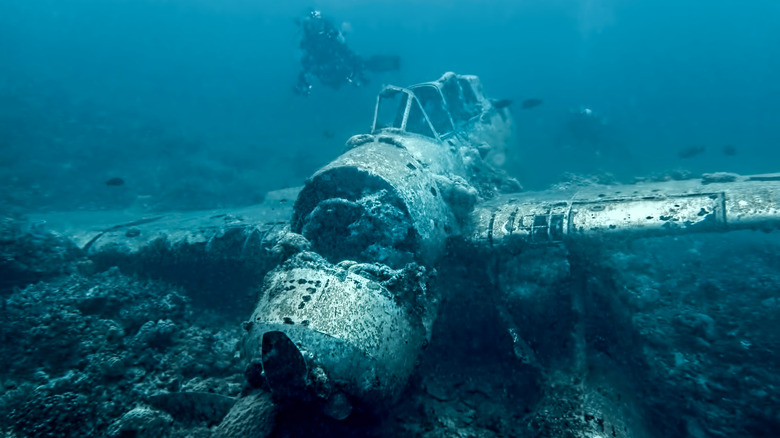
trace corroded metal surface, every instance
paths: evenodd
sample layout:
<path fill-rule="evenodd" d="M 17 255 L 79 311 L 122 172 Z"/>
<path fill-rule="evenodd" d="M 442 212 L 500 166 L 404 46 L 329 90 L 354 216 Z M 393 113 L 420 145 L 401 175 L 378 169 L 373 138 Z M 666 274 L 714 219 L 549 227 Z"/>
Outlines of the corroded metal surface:
<path fill-rule="evenodd" d="M 248 332 L 242 347 L 242 356 L 250 362 L 260 359 L 271 389 L 278 395 L 302 399 L 311 398 L 327 406 L 336 397 L 347 397 L 353 403 L 377 407 L 397 399 L 414 369 L 420 353 L 427 340 L 425 316 L 412 311 L 412 304 L 395 295 L 382 284 L 343 266 L 333 266 L 323 259 L 302 254 L 270 273 L 264 282 L 264 292 L 247 326 Z M 286 343 L 268 339 L 269 334 L 278 337 L 277 332 L 284 333 L 300 352 L 303 362 L 295 373 L 281 372 L 291 367 L 289 360 L 281 364 L 274 360 L 278 355 L 291 355 Z M 270 350 L 279 350 L 271 355 Z"/>
<path fill-rule="evenodd" d="M 31 215 L 31 221 L 45 224 L 45 229 L 67 236 L 81 248 L 92 255 L 108 249 L 132 253 L 138 252 L 156 240 L 163 239 L 172 244 L 190 245 L 212 243 L 234 230 L 241 230 L 248 236 L 255 229 L 261 234 L 287 225 L 292 209 L 292 204 L 298 193 L 298 187 L 269 193 L 264 202 L 257 205 L 242 208 L 184 212 L 165 212 L 157 213 L 126 211 L 106 211 L 51 213 Z"/>
<path fill-rule="evenodd" d="M 246 208 L 148 214 L 123 211 L 56 213 L 42 214 L 31 219 L 36 223 L 45 225 L 45 230 L 73 241 L 86 258 L 79 266 L 84 273 L 96 272 L 116 266 L 124 272 L 183 284 L 200 303 L 211 306 L 221 306 L 243 313 L 252 306 L 248 292 L 259 284 L 265 274 L 276 266 L 284 254 L 294 250 L 288 223 L 297 189 L 269 193 L 264 203 Z"/>
<path fill-rule="evenodd" d="M 397 206 L 404 214 L 414 240 L 413 249 L 419 260 L 432 263 L 439 255 L 444 247 L 447 236 L 446 230 L 453 220 L 439 191 L 433 173 L 418 160 L 412 152 L 421 148 L 408 149 L 382 142 L 380 138 L 350 150 L 317 172 L 307 183 L 296 202 L 292 225 L 293 232 L 302 232 L 305 224 L 318 204 L 331 199 L 343 199 L 349 202 L 354 202 L 370 194 L 384 190 L 389 192 L 384 204 Z M 383 222 L 384 209 L 377 209 L 377 212 L 365 212 L 373 217 L 375 223 Z M 384 236 L 366 235 L 366 247 Z M 351 215 L 344 215 L 343 225 L 348 228 L 354 220 Z M 403 139 L 403 143 L 409 146 L 425 142 Z M 339 239 L 339 235 L 333 234 L 331 238 Z M 337 219 L 331 213 L 329 220 Z M 437 156 L 449 155 L 441 152 Z"/>
<path fill-rule="evenodd" d="M 780 174 L 746 176 L 726 175 L 720 178 L 711 178 L 626 185 L 584 187 L 572 192 L 540 192 L 505 196 L 477 206 L 471 216 L 471 228 L 466 237 L 475 245 L 501 246 L 505 245 L 571 241 L 579 238 L 602 237 L 613 235 L 658 235 L 685 232 L 723 231 L 748 228 L 769 229 L 780 227 Z"/>

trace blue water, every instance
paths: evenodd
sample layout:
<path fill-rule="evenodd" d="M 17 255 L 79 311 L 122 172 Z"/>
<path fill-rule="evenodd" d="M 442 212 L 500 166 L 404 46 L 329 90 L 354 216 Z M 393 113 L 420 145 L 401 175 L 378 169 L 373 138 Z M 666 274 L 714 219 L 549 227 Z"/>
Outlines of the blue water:
<path fill-rule="evenodd" d="M 726 171 L 746 174 L 780 172 L 780 0 L 687 0 L 0 0 L 0 308 L 1 430 L 21 436 L 65 436 L 104 431 L 154 393 L 207 392 L 236 396 L 245 384 L 244 361 L 235 357 L 241 322 L 250 315 L 264 270 L 252 251 L 275 257 L 302 243 L 291 238 L 267 251 L 255 229 L 235 245 L 236 233 L 221 233 L 206 244 L 166 228 L 163 211 L 257 205 L 271 190 L 301 185 L 315 170 L 341 154 L 348 137 L 369 131 L 377 93 L 383 84 L 405 85 L 434 80 L 447 71 L 479 75 L 489 97 L 511 99 L 517 137 L 507 146 L 506 167 L 529 190 L 542 190 L 570 177 L 625 181 Z M 780 436 L 778 380 L 780 337 L 775 327 L 780 311 L 777 233 L 743 232 L 681 236 L 504 251 L 498 246 L 476 252 L 455 237 L 438 269 L 445 298 L 431 341 L 402 406 L 389 411 L 392 424 L 374 436 L 403 436 L 403 431 L 482 436 L 540 435 L 546 429 L 576 417 L 587 422 L 594 402 L 568 397 L 567 389 L 585 384 L 637 418 L 636 430 L 666 436 Z M 301 68 L 300 29 L 295 23 L 313 6 L 340 27 L 350 48 L 361 55 L 398 55 L 401 70 L 371 75 L 368 85 L 333 90 L 316 81 L 309 97 L 292 92 Z M 101 250 L 92 244 L 113 231 L 118 242 L 142 237 L 148 246 L 126 257 L 108 243 Z M 318 429 L 305 415 L 289 409 L 276 436 L 295 436 L 296 427 Z M 122 210 L 94 214 L 112 225 L 102 229 L 74 210 Z M 588 109 L 598 124 L 577 126 L 574 113 Z M 366 437 L 359 422 L 329 426 Z M 242 218 L 226 214 L 207 217 L 231 227 Z M 147 218 L 115 227 L 113 217 Z M 158 227 L 173 240 L 151 240 Z M 539 106 L 522 108 L 526 99 L 541 99 Z M 143 432 L 132 416 L 124 422 Z"/>
<path fill-rule="evenodd" d="M 753 173 L 779 171 L 780 142 L 780 4 L 776 1 L 615 0 L 491 1 L 365 1 L 349 0 L 272 2 L 256 0 L 3 0 L 0 5 L 0 182 L 5 189 L 0 202 L 31 208 L 91 208 L 125 207 L 152 199 L 153 208 L 190 208 L 253 203 L 271 189 L 300 184 L 306 176 L 338 154 L 348 136 L 368 130 L 377 91 L 383 83 L 405 85 L 435 79 L 446 71 L 479 75 L 490 96 L 513 99 L 519 139 L 509 147 L 509 169 L 527 187 L 540 189 L 557 181 L 562 172 L 612 172 L 625 179 L 677 170 Z M 317 85 L 309 98 L 291 93 L 300 65 L 299 30 L 294 21 L 311 7 L 319 8 L 343 28 L 349 46 L 361 55 L 398 54 L 402 61 L 401 71 L 377 75 L 363 88 L 330 89 Z M 605 118 L 611 152 L 563 149 L 558 141 L 573 108 L 589 107 Z M 517 104 L 527 98 L 543 99 L 542 106 L 523 111 Z M 108 190 L 102 182 L 116 176 L 128 182 L 118 190 Z M 680 158 L 680 150 L 702 146 L 706 152 L 690 158 Z M 736 154 L 722 153 L 730 145 Z"/>

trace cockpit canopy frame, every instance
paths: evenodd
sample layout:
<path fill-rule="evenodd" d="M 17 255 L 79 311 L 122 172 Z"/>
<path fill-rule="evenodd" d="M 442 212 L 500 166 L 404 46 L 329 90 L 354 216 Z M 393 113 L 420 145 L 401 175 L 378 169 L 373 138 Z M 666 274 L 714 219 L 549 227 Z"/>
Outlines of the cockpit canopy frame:
<path fill-rule="evenodd" d="M 372 128 L 372 133 L 387 129 L 393 129 L 425 136 L 441 140 L 453 135 L 485 110 L 480 88 L 476 77 L 447 73 L 438 80 L 414 85 L 407 88 L 390 85 L 384 87 L 378 95 Z"/>

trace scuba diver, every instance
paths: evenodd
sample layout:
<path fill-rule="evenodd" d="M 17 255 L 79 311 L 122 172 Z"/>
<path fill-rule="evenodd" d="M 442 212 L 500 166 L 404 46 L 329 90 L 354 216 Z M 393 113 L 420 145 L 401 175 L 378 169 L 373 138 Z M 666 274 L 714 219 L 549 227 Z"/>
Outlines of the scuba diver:
<path fill-rule="evenodd" d="M 558 133 L 555 143 L 555 161 L 567 172 L 588 174 L 594 172 L 606 172 L 618 178 L 630 178 L 634 175 L 641 173 L 641 167 L 627 146 L 627 138 L 625 133 L 604 114 L 595 110 L 588 106 L 583 105 L 570 109 Z"/>
<path fill-rule="evenodd" d="M 294 89 L 298 94 L 307 95 L 311 93 L 312 81 L 315 77 L 323 84 L 334 89 L 339 89 L 344 83 L 359 87 L 368 82 L 366 71 L 381 72 L 396 70 L 400 69 L 400 60 L 398 56 L 375 56 L 365 59 L 351 50 L 347 45 L 342 32 L 329 20 L 323 17 L 321 11 L 312 9 L 303 20 L 297 22 L 304 33 L 300 44 L 303 54 L 301 61 L 302 70 L 299 75 L 297 83 Z"/>
<path fill-rule="evenodd" d="M 607 118 L 588 107 L 584 106 L 568 110 L 570 111 L 564 127 L 559 136 L 557 142 L 560 149 L 572 149 L 585 150 L 596 156 L 602 155 L 609 146 L 607 139 L 607 131 L 608 122 Z"/>

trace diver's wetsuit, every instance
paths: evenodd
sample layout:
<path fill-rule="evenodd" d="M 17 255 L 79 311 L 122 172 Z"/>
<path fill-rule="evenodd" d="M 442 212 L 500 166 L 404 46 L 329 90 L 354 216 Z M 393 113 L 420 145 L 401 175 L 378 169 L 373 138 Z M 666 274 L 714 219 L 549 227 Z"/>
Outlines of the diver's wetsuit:
<path fill-rule="evenodd" d="M 361 57 L 355 53 L 347 46 L 341 33 L 332 22 L 322 17 L 320 11 L 313 10 L 299 23 L 303 31 L 303 38 L 300 45 L 304 52 L 301 62 L 303 69 L 299 75 L 295 91 L 301 94 L 309 94 L 311 89 L 311 78 L 316 77 L 326 86 L 336 89 L 347 83 L 357 86 L 363 85 L 367 80 L 365 73 L 365 66 Z"/>

